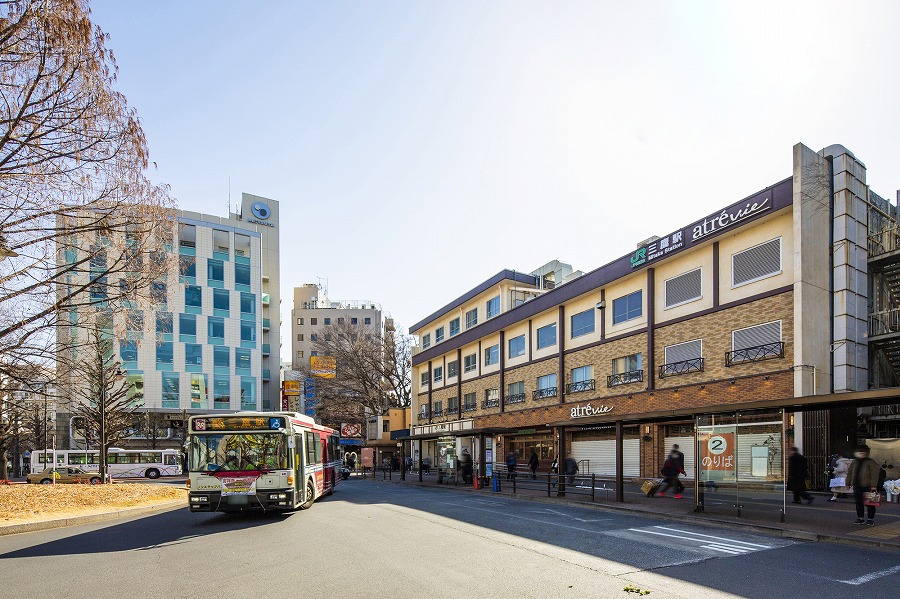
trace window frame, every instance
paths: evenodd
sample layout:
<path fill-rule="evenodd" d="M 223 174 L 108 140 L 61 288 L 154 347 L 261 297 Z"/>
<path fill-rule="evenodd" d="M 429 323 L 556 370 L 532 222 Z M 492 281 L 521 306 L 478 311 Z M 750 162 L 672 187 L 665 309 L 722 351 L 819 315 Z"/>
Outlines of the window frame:
<path fill-rule="evenodd" d="M 496 317 L 500 315 L 501 311 L 500 298 L 500 294 L 494 297 L 487 300 L 485 304 L 486 306 L 486 321 Z M 496 302 L 496 308 L 492 311 L 491 307 L 493 302 Z"/>
<path fill-rule="evenodd" d="M 478 307 L 472 309 L 465 312 L 466 330 L 478 325 Z"/>
<path fill-rule="evenodd" d="M 526 355 L 526 343 L 525 339 L 526 335 L 524 333 L 508 340 L 508 359 L 520 357 Z M 512 342 L 519 340 L 520 338 L 522 342 L 521 351 L 522 352 L 514 354 L 512 350 Z"/>
<path fill-rule="evenodd" d="M 557 345 L 558 341 L 558 337 L 557 322 L 552 323 L 536 329 L 536 349 L 539 350 Z M 553 331 L 553 339 L 552 343 L 544 343 L 542 346 L 541 339 L 541 332 L 551 328 Z"/>
<path fill-rule="evenodd" d="M 494 344 L 494 345 L 484 348 L 484 366 L 491 366 L 499 363 L 499 344 Z"/>
<path fill-rule="evenodd" d="M 612 322 L 613 326 L 641 318 L 643 315 L 643 289 L 639 289 L 614 299 L 612 300 Z M 625 300 L 626 301 L 635 295 L 640 295 L 639 310 L 638 314 L 631 316 L 627 316 L 632 312 L 626 307 L 625 318 L 616 321 L 616 311 L 615 307 L 617 302 Z"/>
<path fill-rule="evenodd" d="M 592 334 L 596 332 L 596 321 L 595 308 L 590 308 L 581 312 L 571 315 L 570 320 L 570 337 L 573 339 L 587 335 Z M 576 334 L 575 318 L 589 313 L 591 316 L 591 325 L 589 331 L 580 332 Z"/>
<path fill-rule="evenodd" d="M 451 338 L 455 336 L 460 334 L 461 328 L 460 318 L 456 317 L 450 321 L 449 326 L 449 337 Z M 456 328 L 454 333 L 454 323 Z"/>
<path fill-rule="evenodd" d="M 464 356 L 464 372 L 466 373 L 476 371 L 478 367 L 478 363 L 477 360 L 478 356 L 477 352 Z"/>

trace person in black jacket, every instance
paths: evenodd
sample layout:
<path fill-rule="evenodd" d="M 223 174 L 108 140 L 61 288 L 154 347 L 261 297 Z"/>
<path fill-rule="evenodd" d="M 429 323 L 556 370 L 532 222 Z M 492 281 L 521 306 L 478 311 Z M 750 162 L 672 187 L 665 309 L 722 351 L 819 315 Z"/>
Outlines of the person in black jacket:
<path fill-rule="evenodd" d="M 807 490 L 806 482 L 809 475 L 807 459 L 799 453 L 798 447 L 793 447 L 789 450 L 788 465 L 787 489 L 793 493 L 793 504 L 801 504 L 801 499 L 805 499 L 808 503 L 812 503 L 813 497 Z"/>
<path fill-rule="evenodd" d="M 686 475 L 685 469 L 684 454 L 680 450 L 678 444 L 673 444 L 670 454 L 674 456 L 678 464 L 680 473 L 683 475 Z M 683 492 L 684 486 L 679 479 L 676 478 L 677 483 L 676 490 L 679 494 Z"/>
<path fill-rule="evenodd" d="M 531 472 L 531 478 L 536 480 L 536 473 L 539 466 L 539 459 L 536 452 L 532 450 L 528 464 L 528 466 Z"/>
<path fill-rule="evenodd" d="M 670 487 L 675 489 L 674 498 L 681 500 L 682 496 L 679 490 L 680 483 L 678 477 L 682 470 L 675 453 L 671 453 L 664 463 L 661 473 L 665 480 L 664 485 L 656 495 L 662 497 L 666 497 L 666 492 Z"/>

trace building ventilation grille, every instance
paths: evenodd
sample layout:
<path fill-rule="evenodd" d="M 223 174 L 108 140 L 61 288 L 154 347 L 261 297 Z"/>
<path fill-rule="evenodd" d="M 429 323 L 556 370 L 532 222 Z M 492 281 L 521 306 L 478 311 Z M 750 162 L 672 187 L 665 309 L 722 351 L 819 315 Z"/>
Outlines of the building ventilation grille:
<path fill-rule="evenodd" d="M 665 283 L 665 304 L 667 308 L 692 301 L 700 298 L 702 294 L 702 278 L 701 269 L 697 269 L 669 279 Z"/>
<path fill-rule="evenodd" d="M 732 335 L 733 341 L 733 350 L 738 350 L 766 345 L 781 342 L 781 321 L 775 321 L 733 331 Z"/>
<path fill-rule="evenodd" d="M 733 285 L 735 286 L 761 279 L 781 272 L 781 238 L 764 243 L 733 255 L 732 264 Z"/>

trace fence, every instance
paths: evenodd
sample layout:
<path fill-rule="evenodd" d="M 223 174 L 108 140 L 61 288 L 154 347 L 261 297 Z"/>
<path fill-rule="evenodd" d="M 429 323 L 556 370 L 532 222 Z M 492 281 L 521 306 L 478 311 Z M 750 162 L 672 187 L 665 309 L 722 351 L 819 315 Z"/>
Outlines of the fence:
<path fill-rule="evenodd" d="M 610 501 L 610 493 L 615 494 L 616 489 L 614 480 L 601 478 L 594 474 L 578 474 L 570 475 L 554 473 L 546 473 L 536 474 L 534 479 L 529 471 L 510 471 L 504 468 L 494 468 L 492 483 L 495 491 L 511 490 L 513 494 L 525 492 L 535 492 L 546 493 L 549 498 L 555 494 L 562 496 L 579 496 L 590 497 L 591 502 L 595 502 L 599 493 L 603 493 L 603 500 Z"/>

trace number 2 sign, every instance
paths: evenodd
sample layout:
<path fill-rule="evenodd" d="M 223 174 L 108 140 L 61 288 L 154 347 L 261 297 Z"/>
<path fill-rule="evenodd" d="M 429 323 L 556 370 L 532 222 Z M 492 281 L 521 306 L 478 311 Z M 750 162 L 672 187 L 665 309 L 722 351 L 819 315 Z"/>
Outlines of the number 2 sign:
<path fill-rule="evenodd" d="M 703 471 L 733 471 L 735 467 L 735 452 L 734 433 L 703 433 L 699 435 L 701 467 Z"/>

